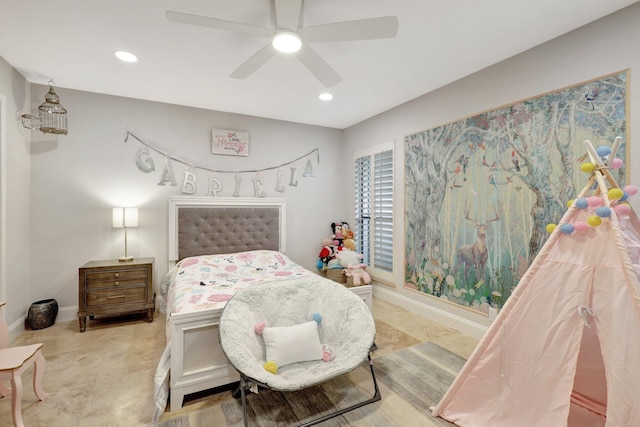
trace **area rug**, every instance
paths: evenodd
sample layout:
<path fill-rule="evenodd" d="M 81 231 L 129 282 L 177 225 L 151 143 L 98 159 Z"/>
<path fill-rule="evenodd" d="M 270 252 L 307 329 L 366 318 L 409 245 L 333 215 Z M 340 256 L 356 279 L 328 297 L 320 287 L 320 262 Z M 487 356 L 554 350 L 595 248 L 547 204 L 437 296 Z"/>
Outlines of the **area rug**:
<path fill-rule="evenodd" d="M 406 419 L 401 422 L 388 411 L 378 409 L 387 402 L 404 402 L 420 414 L 421 419 L 415 419 L 415 426 L 454 426 L 439 418 L 431 418 L 429 408 L 438 402 L 464 364 L 465 359 L 431 342 L 426 342 L 373 358 L 374 371 L 382 391 L 382 401 L 365 406 L 322 423 L 322 427 L 363 426 L 407 426 Z M 250 393 L 247 397 L 247 408 L 249 425 L 258 427 L 297 426 L 373 396 L 373 386 L 367 364 L 362 365 L 351 373 L 313 387 L 295 392 L 277 392 L 270 390 L 261 390 L 258 394 Z M 221 403 L 220 407 L 228 427 L 244 427 L 241 400 L 230 400 Z M 161 422 L 159 427 L 200 427 L 189 421 L 188 415 Z"/>

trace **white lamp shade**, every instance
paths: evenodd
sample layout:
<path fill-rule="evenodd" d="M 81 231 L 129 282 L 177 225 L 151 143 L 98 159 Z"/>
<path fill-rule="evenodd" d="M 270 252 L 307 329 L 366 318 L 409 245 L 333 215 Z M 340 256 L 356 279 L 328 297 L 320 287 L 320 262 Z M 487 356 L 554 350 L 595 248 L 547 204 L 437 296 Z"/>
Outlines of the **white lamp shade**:
<path fill-rule="evenodd" d="M 113 208 L 113 228 L 138 227 L 138 208 L 130 208 L 121 207 L 117 208 Z"/>

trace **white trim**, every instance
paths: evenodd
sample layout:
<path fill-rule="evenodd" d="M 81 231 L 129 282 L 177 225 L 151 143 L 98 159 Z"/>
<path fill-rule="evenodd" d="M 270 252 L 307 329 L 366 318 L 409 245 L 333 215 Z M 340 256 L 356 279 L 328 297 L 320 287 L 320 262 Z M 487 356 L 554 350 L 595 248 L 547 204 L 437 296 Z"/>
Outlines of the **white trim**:
<path fill-rule="evenodd" d="M 168 220 L 169 224 L 168 249 L 168 258 L 170 265 L 178 260 L 178 218 L 177 213 L 179 208 L 184 206 L 193 207 L 223 207 L 227 206 L 232 207 L 275 207 L 279 209 L 280 225 L 279 223 L 280 233 L 280 252 L 286 253 L 286 199 L 262 198 L 213 197 L 197 196 L 195 197 L 174 197 L 169 199 L 169 211 Z"/>
<path fill-rule="evenodd" d="M 7 112 L 6 111 L 7 106 L 6 99 L 6 95 L 0 92 L 0 301 L 6 301 L 6 249 L 7 245 L 6 240 L 6 218 L 7 214 L 6 209 L 6 129 L 7 124 L 6 119 Z"/>
<path fill-rule="evenodd" d="M 374 296 L 412 312 L 456 330 L 477 339 L 481 339 L 487 331 L 488 326 L 477 323 L 470 320 L 433 306 L 410 298 L 387 288 L 381 285 L 374 285 Z"/>

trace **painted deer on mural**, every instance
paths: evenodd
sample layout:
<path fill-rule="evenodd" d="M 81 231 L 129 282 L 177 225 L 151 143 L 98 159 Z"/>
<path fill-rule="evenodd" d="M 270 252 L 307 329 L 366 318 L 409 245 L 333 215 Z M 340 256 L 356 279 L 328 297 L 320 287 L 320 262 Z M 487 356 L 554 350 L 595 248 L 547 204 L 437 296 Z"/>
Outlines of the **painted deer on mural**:
<path fill-rule="evenodd" d="M 487 231 L 491 222 L 496 221 L 500 219 L 497 209 L 495 209 L 495 217 L 482 223 L 479 222 L 469 217 L 469 206 L 465 206 L 465 219 L 471 221 L 474 225 L 477 231 L 477 239 L 475 243 L 471 245 L 464 245 L 458 248 L 457 253 L 457 268 L 459 272 L 464 263 L 464 276 L 466 281 L 469 267 L 474 265 L 476 272 L 477 280 L 484 280 L 485 274 L 485 268 L 488 258 L 488 250 L 486 244 L 486 239 Z"/>

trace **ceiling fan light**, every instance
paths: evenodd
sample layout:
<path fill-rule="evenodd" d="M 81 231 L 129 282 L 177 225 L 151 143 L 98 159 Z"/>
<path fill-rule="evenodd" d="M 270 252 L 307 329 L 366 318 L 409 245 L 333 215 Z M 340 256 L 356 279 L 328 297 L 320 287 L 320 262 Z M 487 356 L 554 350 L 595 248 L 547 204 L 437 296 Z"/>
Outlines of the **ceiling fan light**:
<path fill-rule="evenodd" d="M 298 51 L 301 47 L 302 43 L 300 38 L 297 34 L 287 31 L 277 32 L 272 41 L 272 44 L 275 49 L 281 52 L 286 53 L 293 53 Z"/>
<path fill-rule="evenodd" d="M 323 101 L 329 101 L 333 99 L 333 95 L 331 93 L 325 92 L 326 93 L 322 93 L 319 95 L 319 99 Z"/>

